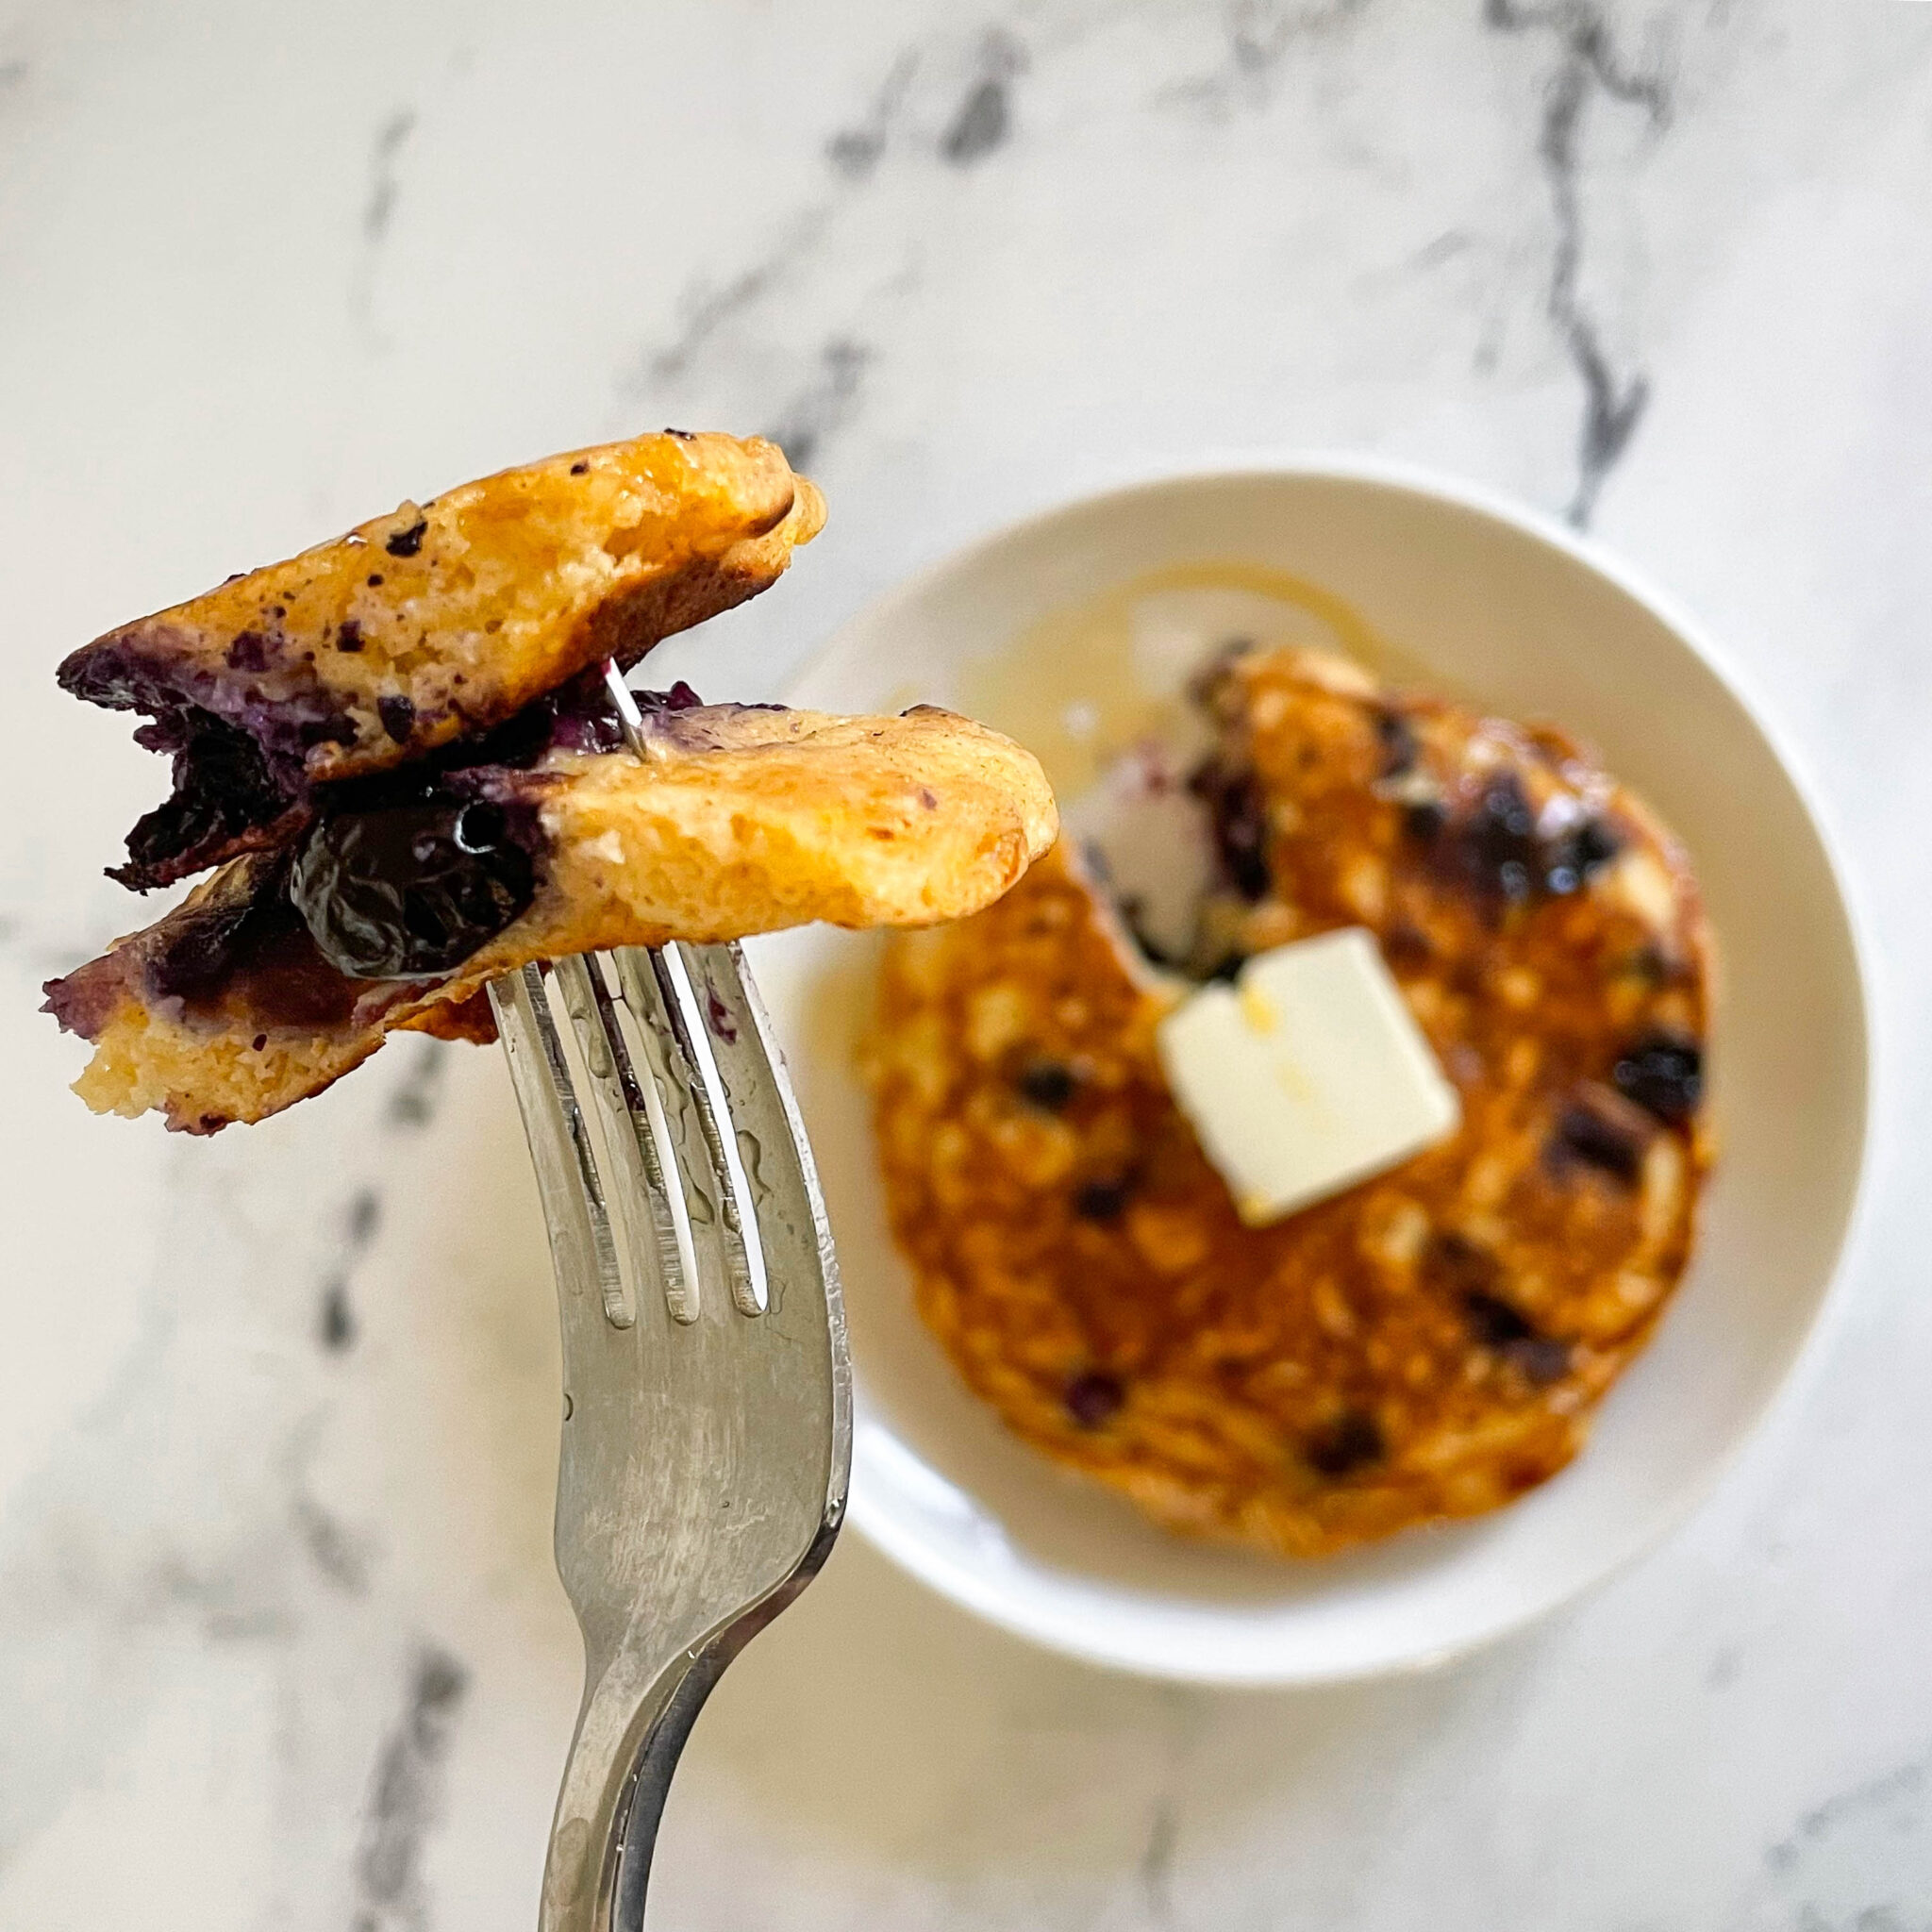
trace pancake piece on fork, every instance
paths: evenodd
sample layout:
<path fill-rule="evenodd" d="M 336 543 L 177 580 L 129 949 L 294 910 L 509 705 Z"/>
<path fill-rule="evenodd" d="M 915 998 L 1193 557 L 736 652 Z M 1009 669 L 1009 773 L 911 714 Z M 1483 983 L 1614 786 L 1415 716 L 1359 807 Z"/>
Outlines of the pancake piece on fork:
<path fill-rule="evenodd" d="M 137 737 L 175 756 L 175 795 L 136 827 L 119 879 L 142 889 L 219 864 L 180 907 L 46 988 L 48 1011 L 96 1048 L 75 1089 L 97 1112 L 163 1111 L 171 1127 L 199 1134 L 262 1118 L 325 1088 L 401 1027 L 474 1040 L 494 1038 L 485 984 L 525 963 L 610 947 L 730 940 L 818 919 L 851 926 L 935 923 L 978 910 L 1013 884 L 1056 836 L 1054 800 L 1037 760 L 999 734 L 926 706 L 893 718 L 842 718 L 767 705 L 704 706 L 688 687 L 635 695 L 643 716 L 629 732 L 607 681 L 663 636 L 758 592 L 823 525 L 823 500 L 769 442 L 669 433 L 558 457 L 470 484 L 100 639 L 60 667 L 68 690 L 151 719 Z"/>
<path fill-rule="evenodd" d="M 307 822 L 317 785 L 388 770 L 498 725 L 535 700 L 608 658 L 625 670 L 656 643 L 763 591 L 824 525 L 824 499 L 770 441 L 668 430 L 509 469 L 375 519 L 287 560 L 235 576 L 203 595 L 111 631 L 70 655 L 58 673 L 62 688 L 92 702 L 145 715 L 139 741 L 175 758 L 175 793 L 134 828 L 118 879 L 140 891 L 172 882 L 246 850 L 267 848 Z"/>

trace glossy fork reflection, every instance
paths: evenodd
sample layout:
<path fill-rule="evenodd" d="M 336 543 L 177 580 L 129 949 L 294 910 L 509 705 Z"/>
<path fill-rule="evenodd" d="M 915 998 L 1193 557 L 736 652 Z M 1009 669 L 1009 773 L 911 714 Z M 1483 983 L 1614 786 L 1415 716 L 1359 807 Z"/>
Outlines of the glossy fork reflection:
<path fill-rule="evenodd" d="M 557 1562 L 584 1635 L 587 1684 L 556 1816 L 542 1890 L 541 1932 L 633 1932 L 641 1923 L 651 1856 L 671 1773 L 704 1697 L 735 1653 L 808 1583 L 828 1552 L 843 1513 L 850 1452 L 850 1386 L 836 1266 L 809 1151 L 767 1018 L 734 945 L 594 954 L 520 970 L 490 989 L 542 1197 L 557 1277 L 563 1340 L 564 1420 L 556 1521 Z"/>

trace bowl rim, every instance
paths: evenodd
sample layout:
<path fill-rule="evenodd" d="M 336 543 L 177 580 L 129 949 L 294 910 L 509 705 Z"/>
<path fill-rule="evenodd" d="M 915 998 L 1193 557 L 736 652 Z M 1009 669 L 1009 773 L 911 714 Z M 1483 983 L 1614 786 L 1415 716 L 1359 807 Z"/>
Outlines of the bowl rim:
<path fill-rule="evenodd" d="M 1676 598 L 1594 538 L 1497 489 L 1399 458 L 1316 448 L 1209 452 L 1168 463 L 1142 464 L 1079 484 L 946 549 L 841 617 L 833 632 L 786 677 L 783 696 L 842 658 L 841 639 L 926 599 L 939 580 L 969 568 L 1017 537 L 1063 515 L 1180 488 L 1290 478 L 1367 484 L 1467 510 L 1555 551 L 1609 584 L 1651 616 L 1724 687 L 1770 751 L 1812 826 L 1848 940 L 1860 1052 L 1854 1183 L 1822 1292 L 1780 1377 L 1725 1445 L 1663 1502 L 1628 1545 L 1584 1580 L 1503 1615 L 1487 1627 L 1406 1657 L 1259 1669 L 1245 1660 L 1152 1655 L 1144 1644 L 1114 1642 L 1104 1626 L 1074 1641 L 1058 1616 L 1047 1615 L 874 1511 L 863 1485 L 855 1488 L 847 1518 L 871 1546 L 945 1599 L 1041 1649 L 1092 1666 L 1145 1678 L 1231 1689 L 1282 1689 L 1351 1684 L 1428 1672 L 1473 1654 L 1600 1590 L 1653 1555 L 1674 1536 L 1811 1388 L 1843 1319 L 1854 1265 L 1866 1239 L 1873 1193 L 1873 1147 L 1881 1123 L 1884 1067 L 1869 923 L 1831 818 L 1802 756 L 1769 712 L 1752 678 Z"/>

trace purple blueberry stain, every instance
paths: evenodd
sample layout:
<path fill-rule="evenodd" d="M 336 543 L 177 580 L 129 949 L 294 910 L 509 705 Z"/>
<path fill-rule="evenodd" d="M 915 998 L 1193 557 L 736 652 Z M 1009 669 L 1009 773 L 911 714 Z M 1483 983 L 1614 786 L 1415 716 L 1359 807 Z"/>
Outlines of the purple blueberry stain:
<path fill-rule="evenodd" d="M 418 800 L 327 814 L 312 827 L 296 855 L 290 877 L 290 895 L 322 957 L 351 978 L 417 977 L 449 972 L 521 914 L 536 893 L 533 858 L 501 808 L 486 801 L 462 798 L 432 786 Z"/>
<path fill-rule="evenodd" d="M 1515 1307 L 1496 1294 L 1484 1291 L 1472 1291 L 1464 1296 L 1464 1310 L 1474 1338 L 1484 1347 L 1499 1349 L 1529 1338 L 1535 1333 L 1533 1325 Z"/>
<path fill-rule="evenodd" d="M 1570 1371 L 1571 1344 L 1541 1333 L 1522 1311 L 1497 1294 L 1484 1291 L 1474 1291 L 1464 1296 L 1464 1312 L 1473 1336 L 1478 1344 L 1493 1352 L 1536 1387 L 1560 1380 Z"/>
<path fill-rule="evenodd" d="M 1543 888 L 1554 896 L 1563 896 L 1577 891 L 1622 851 L 1622 840 L 1606 821 L 1592 815 L 1546 843 L 1543 860 Z"/>
<path fill-rule="evenodd" d="M 1028 1060 L 1021 1069 L 1015 1082 L 1019 1091 L 1030 1106 L 1046 1112 L 1058 1113 L 1066 1108 L 1076 1092 L 1077 1081 L 1073 1070 L 1060 1062 L 1046 1058 Z"/>
<path fill-rule="evenodd" d="M 1378 776 L 1385 781 L 1399 778 L 1414 770 L 1420 756 L 1420 742 L 1407 719 L 1396 710 L 1381 710 L 1376 713 L 1374 723 L 1380 758 Z"/>
<path fill-rule="evenodd" d="M 666 691 L 641 691 L 635 693 L 640 708 L 645 712 L 659 711 L 673 712 L 703 708 L 705 701 L 686 680 L 678 679 Z M 777 706 L 746 707 L 745 708 L 781 709 L 786 708 Z"/>
<path fill-rule="evenodd" d="M 387 692 L 376 699 L 376 708 L 378 717 L 387 735 L 399 745 L 408 742 L 416 722 L 416 707 L 407 695 Z"/>
<path fill-rule="evenodd" d="M 1067 1411 L 1077 1425 L 1087 1429 L 1098 1429 L 1119 1413 L 1125 1401 L 1125 1389 L 1118 1377 L 1103 1371 L 1089 1370 L 1073 1376 L 1063 1389 L 1062 1399 Z"/>
<path fill-rule="evenodd" d="M 1081 1219 L 1104 1224 L 1118 1221 L 1124 1210 L 1131 1191 L 1131 1181 L 1124 1175 L 1088 1180 L 1075 1190 L 1073 1205 L 1075 1214 Z"/>
<path fill-rule="evenodd" d="M 1502 1352 L 1505 1358 L 1533 1386 L 1543 1387 L 1560 1380 L 1570 1372 L 1572 1356 L 1570 1344 L 1556 1339 L 1538 1335 L 1525 1338 L 1507 1345 Z"/>
<path fill-rule="evenodd" d="M 1219 859 L 1229 884 L 1244 898 L 1254 903 L 1266 895 L 1272 883 L 1266 850 L 1268 830 L 1266 800 L 1258 780 L 1252 772 L 1234 770 L 1210 759 L 1191 775 L 1188 789 L 1207 806 Z"/>
<path fill-rule="evenodd" d="M 1421 800 L 1406 804 L 1402 809 L 1402 824 L 1405 835 L 1418 844 L 1431 845 L 1442 832 L 1449 819 L 1446 808 L 1437 800 Z"/>
<path fill-rule="evenodd" d="M 1616 1062 L 1611 1078 L 1618 1093 L 1666 1124 L 1680 1126 L 1688 1123 L 1701 1105 L 1704 1084 L 1703 1055 L 1698 1041 L 1681 1033 L 1656 1032 L 1635 1042 Z"/>
<path fill-rule="evenodd" d="M 1374 1417 L 1362 1408 L 1348 1408 L 1310 1435 L 1303 1443 L 1303 1454 L 1309 1464 L 1319 1474 L 1338 1480 L 1384 1458 L 1387 1445 L 1381 1429 Z"/>
<path fill-rule="evenodd" d="M 108 870 L 108 876 L 137 891 L 166 884 L 223 856 L 232 842 L 256 827 L 271 825 L 296 808 L 253 739 L 207 712 L 189 710 L 171 714 L 138 732 L 150 748 L 172 753 L 172 789 L 169 797 L 139 820 L 126 838 L 127 864 Z"/>
<path fill-rule="evenodd" d="M 1469 880 L 1478 890 L 1513 904 L 1528 899 L 1541 874 L 1535 816 L 1518 777 L 1508 772 L 1492 778 L 1484 788 L 1459 834 L 1460 860 Z"/>
<path fill-rule="evenodd" d="M 225 655 L 227 665 L 236 671 L 258 673 L 267 670 L 272 653 L 267 640 L 260 632 L 250 629 L 241 632 L 231 641 Z"/>
<path fill-rule="evenodd" d="M 1647 1136 L 1642 1116 L 1617 1096 L 1585 1089 L 1559 1109 L 1549 1147 L 1549 1165 L 1559 1174 L 1576 1163 L 1594 1168 L 1627 1185 L 1634 1185 L 1640 1176 Z"/>

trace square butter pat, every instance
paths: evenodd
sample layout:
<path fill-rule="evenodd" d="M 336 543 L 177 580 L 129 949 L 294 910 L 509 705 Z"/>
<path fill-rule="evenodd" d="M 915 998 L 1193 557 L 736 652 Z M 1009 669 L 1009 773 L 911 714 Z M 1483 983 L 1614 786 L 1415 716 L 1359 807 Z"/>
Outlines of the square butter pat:
<path fill-rule="evenodd" d="M 1447 1138 L 1459 1124 L 1459 1105 L 1367 930 L 1351 927 L 1284 946 L 1249 959 L 1233 986 L 1214 983 L 1196 991 L 1158 1025 L 1158 1048 L 1172 1091 L 1231 1191 L 1244 1223 L 1260 1225 L 1373 1175 Z"/>

